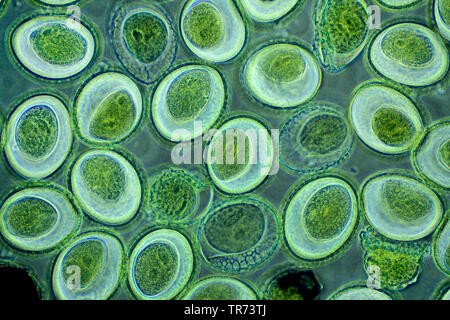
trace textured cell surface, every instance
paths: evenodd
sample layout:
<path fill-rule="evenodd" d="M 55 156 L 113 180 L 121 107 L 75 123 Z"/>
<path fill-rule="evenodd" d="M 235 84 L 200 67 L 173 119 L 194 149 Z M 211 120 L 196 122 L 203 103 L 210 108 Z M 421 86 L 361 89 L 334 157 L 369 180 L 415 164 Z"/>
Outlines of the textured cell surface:
<path fill-rule="evenodd" d="M 352 186 L 340 178 L 331 176 L 329 177 L 321 177 L 294 185 L 288 193 L 282 207 L 284 218 L 284 234 L 289 248 L 299 258 L 311 261 L 319 261 L 338 254 L 352 236 L 358 220 L 357 198 Z"/>
<path fill-rule="evenodd" d="M 378 267 L 380 271 L 380 282 L 381 288 L 385 289 L 400 290 L 417 282 L 427 257 L 430 252 L 429 243 L 426 241 L 404 242 L 391 240 L 379 234 L 371 228 L 366 228 L 360 235 L 361 245 L 364 251 L 363 260 L 363 264 L 366 271 L 372 266 Z"/>
<path fill-rule="evenodd" d="M 157 80 L 159 76 L 169 68 L 174 60 L 177 48 L 175 38 L 176 36 L 171 21 L 165 11 L 156 4 L 148 4 L 136 1 L 123 3 L 115 9 L 110 31 L 115 54 L 124 67 L 128 70 L 130 74 L 138 80 L 146 84 L 150 84 Z"/>
<path fill-rule="evenodd" d="M 150 189 L 149 202 L 149 215 L 153 218 L 162 221 L 189 223 L 193 222 L 203 214 L 209 208 L 212 203 L 213 191 L 206 178 L 202 173 L 189 171 L 174 167 L 169 168 L 158 171 L 150 177 L 149 182 Z"/>
<path fill-rule="evenodd" d="M 211 62 L 224 62 L 233 59 L 239 54 L 243 47 L 246 40 L 246 28 L 238 10 L 232 0 L 212 0 L 208 1 L 192 0 L 188 0 L 184 6 L 180 19 L 181 35 L 184 41 L 193 54 L 204 60 Z"/>
<path fill-rule="evenodd" d="M 120 225 L 129 222 L 136 214 L 140 206 L 142 195 L 142 188 L 140 179 L 136 170 L 128 160 L 114 151 L 98 149 L 85 152 L 77 158 L 71 170 L 70 181 L 72 191 L 79 201 L 81 206 L 90 217 L 98 221 L 108 225 Z"/>
<path fill-rule="evenodd" d="M 80 73 L 90 64 L 96 53 L 97 49 L 96 37 L 82 22 L 77 24 L 77 28 L 70 28 L 65 24 L 69 16 L 61 15 L 35 15 L 21 23 L 13 32 L 11 38 L 11 48 L 15 57 L 26 70 L 40 77 L 48 79 L 56 80 L 69 78 Z"/>
<path fill-rule="evenodd" d="M 165 139 L 176 142 L 191 140 L 203 134 L 217 122 L 221 115 L 225 106 L 226 94 L 225 83 L 220 73 L 212 67 L 194 64 L 180 67 L 171 72 L 159 83 L 153 96 L 151 110 L 152 118 L 157 130 Z"/>
<path fill-rule="evenodd" d="M 291 170 L 304 173 L 319 171 L 337 166 L 346 160 L 351 153 L 353 148 L 353 134 L 347 120 L 338 107 L 326 102 L 314 102 L 306 107 L 301 109 L 285 121 L 281 128 L 280 135 L 280 162 L 286 167 Z"/>
<path fill-rule="evenodd" d="M 115 72 L 106 72 L 98 75 L 88 81 L 82 88 L 77 96 L 75 103 L 75 116 L 78 132 L 82 139 L 89 143 L 97 145 L 116 144 L 122 142 L 130 136 L 139 124 L 143 113 L 143 99 L 139 88 L 131 79 L 123 74 Z"/>
<path fill-rule="evenodd" d="M 71 199 L 66 192 L 58 187 L 42 186 L 35 186 L 22 189 L 12 194 L 4 201 L 0 211 L 0 232 L 4 239 L 13 246 L 24 251 L 37 252 L 50 251 L 63 244 L 74 236 L 81 224 L 81 216 Z"/>
<path fill-rule="evenodd" d="M 354 94 L 350 106 L 350 117 L 354 128 L 359 138 L 370 148 L 378 152 L 386 154 L 399 154 L 408 152 L 419 138 L 422 131 L 424 130 L 422 117 L 414 103 L 410 98 L 398 91 L 384 84 L 376 82 L 369 82 L 358 88 Z"/>
<path fill-rule="evenodd" d="M 250 95 L 260 102 L 271 107 L 282 108 L 294 107 L 305 103 L 312 99 L 316 94 L 320 86 L 322 74 L 316 59 L 308 49 L 300 45 L 287 43 L 268 44 L 259 49 L 250 56 L 244 65 L 243 74 L 243 81 Z"/>
<path fill-rule="evenodd" d="M 435 264 L 441 271 L 450 276 L 450 226 L 449 221 L 450 213 L 447 212 L 433 236 L 432 252 Z"/>
<path fill-rule="evenodd" d="M 362 186 L 361 197 L 364 212 L 367 219 L 374 229 L 385 236 L 392 239 L 402 241 L 411 241 L 423 238 L 430 234 L 435 230 L 441 219 L 443 214 L 443 206 L 437 194 L 425 185 L 419 181 L 406 175 L 391 173 L 379 173 L 368 178 Z"/>
<path fill-rule="evenodd" d="M 257 297 L 254 291 L 245 283 L 237 279 L 229 277 L 212 277 L 200 281 L 193 286 L 183 298 L 185 300 L 257 300 Z"/>
<path fill-rule="evenodd" d="M 286 15 L 290 13 L 295 8 L 297 4 L 302 2 L 304 0 L 243 0 L 239 0 L 239 2 L 243 8 L 245 12 L 252 20 L 263 23 L 273 22 L 278 20 L 282 18 Z"/>
<path fill-rule="evenodd" d="M 271 274 L 272 278 L 269 280 L 264 293 L 264 299 L 269 300 L 312 300 L 316 299 L 321 289 L 321 285 L 317 280 L 313 272 L 309 270 L 307 271 L 301 271 L 294 268 L 289 268 L 275 275 Z"/>
<path fill-rule="evenodd" d="M 412 152 L 411 159 L 413 167 L 420 177 L 424 179 L 428 183 L 435 187 L 446 189 L 450 189 L 450 179 L 449 170 L 448 151 L 450 136 L 450 123 L 447 119 L 441 122 L 437 122 L 433 124 L 426 130 L 425 134 L 419 144 L 416 145 Z"/>
<path fill-rule="evenodd" d="M 231 194 L 237 194 L 246 193 L 258 187 L 267 177 L 270 173 L 274 159 L 274 149 L 272 138 L 264 125 L 259 121 L 249 117 L 242 116 L 233 118 L 224 123 L 213 136 L 210 141 L 206 156 L 207 168 L 213 182 L 221 191 Z"/>
<path fill-rule="evenodd" d="M 344 67 L 355 59 L 363 49 L 367 41 L 369 31 L 367 23 L 369 15 L 367 9 L 365 1 L 361 0 L 320 0 L 316 2 L 314 10 L 314 24 L 315 28 L 314 35 L 314 52 L 324 68 L 328 71 L 333 73 L 341 71 Z"/>
<path fill-rule="evenodd" d="M 169 299 L 173 298 L 181 292 L 188 282 L 194 269 L 194 259 L 191 246 L 187 239 L 180 233 L 174 230 L 166 229 L 159 229 L 144 236 L 135 246 L 131 254 L 128 269 L 128 279 L 132 292 L 138 299 L 153 300 Z"/>
<path fill-rule="evenodd" d="M 278 244 L 279 239 L 278 222 L 272 208 L 267 203 L 254 198 L 242 197 L 232 199 L 223 201 L 216 204 L 208 213 L 202 221 L 198 236 L 203 257 L 216 269 L 231 272 L 244 272 L 255 268 L 267 260 L 274 252 Z"/>
<path fill-rule="evenodd" d="M 416 23 L 404 22 L 390 24 L 379 32 L 372 40 L 368 48 L 368 58 L 369 64 L 375 72 L 385 78 L 407 86 L 416 87 L 424 87 L 432 85 L 438 82 L 444 77 L 448 70 L 449 64 L 448 52 L 441 39 L 425 26 Z"/>
<path fill-rule="evenodd" d="M 57 299 L 68 300 L 101 300 L 108 299 L 116 290 L 123 275 L 126 262 L 126 257 L 121 240 L 111 233 L 102 231 L 90 231 L 82 234 L 73 240 L 59 255 L 54 266 L 52 278 L 52 283 L 54 292 Z M 73 276 L 79 274 L 78 280 Z"/>
<path fill-rule="evenodd" d="M 70 116 L 65 105 L 59 98 L 49 95 L 38 95 L 27 99 L 17 106 L 10 116 L 7 127 L 6 143 L 4 151 L 9 164 L 17 173 L 24 177 L 34 179 L 44 178 L 55 172 L 63 163 L 71 151 L 73 135 Z"/>

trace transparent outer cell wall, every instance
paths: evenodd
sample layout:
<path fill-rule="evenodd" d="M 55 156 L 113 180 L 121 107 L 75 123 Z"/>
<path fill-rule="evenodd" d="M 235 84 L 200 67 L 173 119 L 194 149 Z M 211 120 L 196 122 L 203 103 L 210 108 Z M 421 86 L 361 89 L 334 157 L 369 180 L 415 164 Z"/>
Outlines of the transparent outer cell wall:
<path fill-rule="evenodd" d="M 19 0 L 0 0 L 0 259 L 0 265 L 30 273 L 42 300 L 72 299 L 131 300 L 348 300 L 449 299 L 450 119 L 449 0 Z M 8 284 L 2 282 L 2 291 L 9 293 Z M 0 267 L 0 279 L 7 269 Z"/>

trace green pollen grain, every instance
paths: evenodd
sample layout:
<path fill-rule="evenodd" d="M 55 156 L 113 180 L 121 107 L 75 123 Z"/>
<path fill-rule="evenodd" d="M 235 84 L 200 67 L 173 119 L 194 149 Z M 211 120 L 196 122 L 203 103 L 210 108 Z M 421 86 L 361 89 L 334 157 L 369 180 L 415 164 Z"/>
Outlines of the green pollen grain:
<path fill-rule="evenodd" d="M 450 24 L 450 0 L 442 0 L 440 1 L 439 2 L 439 11 L 441 14 L 441 16 L 445 23 L 448 25 Z"/>
<path fill-rule="evenodd" d="M 218 283 L 214 283 L 216 284 L 211 284 L 200 289 L 195 291 L 197 292 L 191 297 L 191 300 L 235 300 L 239 298 L 235 290 L 231 286 L 224 284 Z"/>
<path fill-rule="evenodd" d="M 331 46 L 339 53 L 346 53 L 356 49 L 363 41 L 368 30 L 367 23 L 368 16 L 367 13 L 362 5 L 356 1 L 340 0 L 342 1 L 335 1 L 333 5 L 327 10 L 325 17 L 321 23 L 326 24 L 326 28 L 330 43 Z"/>
<path fill-rule="evenodd" d="M 221 163 L 219 163 L 220 158 L 214 163 L 212 167 L 215 174 L 219 179 L 224 180 L 229 180 L 237 176 L 241 172 L 245 169 L 248 164 L 250 155 L 250 151 L 249 140 L 247 136 L 245 136 L 245 150 L 243 150 L 243 139 L 239 139 L 244 135 L 244 133 L 240 134 L 238 129 L 236 131 L 236 135 L 229 135 L 234 136 L 233 140 L 229 139 L 226 139 L 227 134 L 223 133 L 222 148 L 223 146 Z M 232 159 L 227 161 L 227 156 Z"/>
<path fill-rule="evenodd" d="M 111 140 L 117 139 L 127 133 L 132 126 L 136 116 L 133 103 L 129 95 L 123 92 L 117 92 L 107 97 L 104 101 L 101 102 L 97 112 L 95 114 L 90 126 L 90 131 L 93 136 L 100 139 Z"/>
<path fill-rule="evenodd" d="M 10 208 L 8 209 L 6 219 L 8 227 L 12 233 L 22 237 L 36 237 L 41 235 L 48 231 L 55 225 L 57 218 L 57 214 L 54 208 L 50 204 L 43 200 L 35 198 L 26 198 L 12 204 Z"/>
<path fill-rule="evenodd" d="M 404 183 L 391 181 L 383 185 L 383 194 L 386 205 L 390 213 L 403 220 L 406 222 L 413 222 L 427 214 L 432 208 L 432 203 L 426 195 L 412 187 Z"/>
<path fill-rule="evenodd" d="M 86 41 L 77 33 L 70 28 L 62 24 L 51 24 L 53 25 L 44 26 L 35 31 L 31 35 L 32 45 L 39 56 L 45 61 L 51 64 L 62 65 L 68 65 L 80 61 L 85 56 L 87 49 Z"/>
<path fill-rule="evenodd" d="M 305 68 L 305 62 L 297 50 L 291 48 L 275 49 L 267 55 L 264 60 L 261 64 L 261 69 L 266 76 L 273 81 L 282 82 L 289 82 L 294 80 L 298 78 L 303 72 Z"/>
<path fill-rule="evenodd" d="M 402 145 L 410 141 L 414 134 L 414 130 L 413 126 L 407 117 L 402 113 L 393 109 L 389 108 L 380 108 L 375 112 L 374 117 L 372 123 L 372 127 L 377 137 L 383 142 L 389 145 L 396 146 Z"/>
<path fill-rule="evenodd" d="M 88 286 L 95 278 L 102 269 L 105 256 L 105 252 L 104 245 L 99 240 L 88 240 L 77 245 L 69 251 L 64 259 L 64 274 L 66 281 L 71 275 L 71 273 L 66 272 L 70 266 L 76 266 L 80 268 L 80 282 L 81 288 Z"/>
<path fill-rule="evenodd" d="M 450 140 L 448 140 L 440 146 L 439 151 L 440 158 L 443 164 L 449 169 L 450 169 Z"/>
<path fill-rule="evenodd" d="M 419 66 L 431 61 L 433 57 L 433 46 L 427 38 L 421 36 L 414 32 L 407 30 L 400 30 L 386 35 L 381 44 L 382 51 L 390 58 L 408 66 Z"/>
<path fill-rule="evenodd" d="M 48 108 L 44 106 L 39 106 L 29 109 L 20 121 L 17 129 L 16 138 L 19 148 L 25 153 L 31 157 L 37 159 L 49 153 L 56 143 L 57 139 L 58 129 L 57 120 L 54 113 Z"/>
<path fill-rule="evenodd" d="M 415 283 L 419 274 L 423 267 L 426 257 L 430 253 L 428 241 L 422 241 L 408 242 L 391 240 L 378 234 L 372 229 L 367 229 L 361 235 L 361 243 L 364 249 L 364 264 L 367 268 L 371 265 L 377 266 L 380 271 L 380 275 L 381 287 L 396 290 L 400 290 L 411 284 Z"/>
<path fill-rule="evenodd" d="M 370 252 L 367 257 L 369 265 L 375 265 L 379 267 L 381 272 L 380 279 L 383 287 L 395 287 L 408 282 L 416 276 L 418 269 L 418 265 L 419 261 L 417 256 L 405 253 L 395 252 L 385 249 L 376 249 Z"/>
<path fill-rule="evenodd" d="M 299 137 L 299 141 L 303 147 L 309 151 L 319 154 L 326 154 L 335 150 L 343 143 L 347 135 L 347 129 L 343 120 L 338 117 L 330 115 L 320 115 L 309 121 L 301 131 Z"/>
<path fill-rule="evenodd" d="M 150 201 L 152 207 L 166 218 L 182 219 L 192 213 L 196 200 L 196 193 L 193 187 L 186 181 L 175 177 L 173 178 L 158 178 L 152 186 L 151 189 Z"/>
<path fill-rule="evenodd" d="M 117 200 L 125 188 L 125 177 L 118 163 L 112 159 L 106 156 L 93 156 L 84 161 L 81 168 L 82 177 L 90 190 L 97 195 L 106 200 Z"/>
<path fill-rule="evenodd" d="M 264 220 L 261 211 L 255 206 L 247 204 L 237 204 L 226 207 L 219 211 L 207 221 L 205 228 L 205 233 L 209 243 L 214 247 L 219 250 L 226 253 L 235 253 L 244 251 L 250 248 L 260 240 L 264 230 Z"/>
<path fill-rule="evenodd" d="M 142 251 L 137 259 L 134 271 L 137 285 L 142 292 L 147 295 L 155 295 L 161 292 L 165 288 L 167 287 L 175 275 L 178 266 L 177 255 L 173 248 L 166 244 L 162 243 L 156 243 L 149 246 Z"/>
<path fill-rule="evenodd" d="M 317 191 L 307 205 L 304 212 L 305 226 L 310 235 L 316 239 L 325 239 L 330 238 L 338 234 L 343 229 L 351 211 L 349 209 L 351 205 L 348 192 L 341 187 L 335 186 L 329 186 Z"/>
<path fill-rule="evenodd" d="M 193 118 L 201 111 L 208 101 L 211 90 L 211 81 L 207 72 L 203 71 L 191 71 L 193 72 L 186 73 L 182 75 L 170 86 L 167 97 L 168 108 L 171 115 L 177 120 L 188 120 Z"/>
<path fill-rule="evenodd" d="M 168 44 L 168 34 L 164 23 L 157 17 L 148 13 L 137 13 L 126 20 L 124 27 L 124 40 L 129 50 L 138 61 L 142 63 L 151 63 L 161 56 Z"/>
<path fill-rule="evenodd" d="M 184 26 L 186 34 L 190 41 L 200 48 L 211 48 L 220 43 L 223 37 L 224 28 L 222 20 L 219 14 L 212 5 L 206 3 L 202 3 L 192 8 L 188 14 L 187 14 Z"/>

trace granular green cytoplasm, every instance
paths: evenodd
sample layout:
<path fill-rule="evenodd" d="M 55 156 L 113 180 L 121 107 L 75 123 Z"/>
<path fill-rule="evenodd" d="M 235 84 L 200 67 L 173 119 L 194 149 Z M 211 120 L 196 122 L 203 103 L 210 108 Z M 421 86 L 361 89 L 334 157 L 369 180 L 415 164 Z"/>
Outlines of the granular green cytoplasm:
<path fill-rule="evenodd" d="M 175 252 L 170 246 L 160 243 L 156 243 L 148 247 L 140 254 L 135 266 L 136 280 L 141 291 L 148 295 L 154 295 L 158 293 L 170 283 L 176 271 L 177 263 L 177 257 Z"/>
<path fill-rule="evenodd" d="M 155 60 L 161 55 L 167 45 L 167 31 L 162 21 L 155 16 L 147 13 L 138 13 L 126 20 L 124 27 L 124 39 L 129 49 L 132 53 L 140 62 L 145 63 L 153 62 Z"/>
<path fill-rule="evenodd" d="M 187 35 L 192 42 L 199 48 L 207 48 L 215 46 L 222 40 L 223 34 L 223 24 L 220 16 L 214 8 L 214 7 L 205 2 L 194 7 L 189 13 L 186 18 L 185 26 Z"/>
<path fill-rule="evenodd" d="M 41 58 L 49 63 L 59 65 L 72 64 L 82 59 L 86 52 L 87 47 L 86 42 L 80 35 L 72 31 L 70 28 L 63 24 L 56 24 L 40 28 L 31 34 L 32 43 L 36 51 Z"/>
<path fill-rule="evenodd" d="M 93 136 L 103 139 L 112 140 L 122 135 L 130 129 L 135 119 L 135 111 L 132 100 L 130 98 L 125 92 L 116 92 L 105 99 L 102 104 L 98 107 L 99 109 L 92 120 L 92 122 L 90 130 Z"/>
<path fill-rule="evenodd" d="M 115 161 L 110 158 L 103 156 L 98 156 L 96 157 L 91 157 L 84 162 L 81 169 L 83 178 L 90 190 L 104 199 L 111 200 L 116 200 L 124 189 L 124 177 L 120 167 Z"/>
<path fill-rule="evenodd" d="M 39 158 L 48 153 L 55 144 L 57 139 L 57 121 L 53 112 L 48 108 L 44 106 L 37 106 L 28 110 L 28 111 L 19 122 L 16 135 L 17 135 L 17 141 L 20 149 L 33 158 Z"/>
<path fill-rule="evenodd" d="M 0 266 L 24 269 L 39 289 L 41 299 L 82 300 L 346 300 L 449 299 L 450 249 L 449 199 L 450 181 L 450 145 L 449 80 L 450 0 L 109 0 L 0 0 L 0 24 L 4 30 L 4 46 L 0 47 L 0 97 Z M 3 291 L 13 294 L 6 282 Z"/>
<path fill-rule="evenodd" d="M 22 237 L 35 237 L 40 235 L 51 229 L 55 224 L 57 217 L 55 210 L 51 205 L 43 200 L 36 198 L 26 198 L 16 202 L 9 208 L 6 219 L 10 230 L 15 234 Z"/>

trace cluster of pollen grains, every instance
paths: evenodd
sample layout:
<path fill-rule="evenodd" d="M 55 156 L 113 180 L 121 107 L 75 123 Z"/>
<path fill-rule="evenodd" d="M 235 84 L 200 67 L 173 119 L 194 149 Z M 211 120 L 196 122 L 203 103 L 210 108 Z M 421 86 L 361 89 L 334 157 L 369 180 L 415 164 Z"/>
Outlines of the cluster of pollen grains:
<path fill-rule="evenodd" d="M 219 270 L 237 273 L 251 270 L 257 267 L 267 260 L 274 252 L 277 247 L 279 240 L 279 231 L 278 220 L 272 208 L 267 202 L 255 198 L 245 197 L 239 197 L 223 201 L 216 204 L 202 220 L 198 235 L 200 245 L 203 257 L 212 267 Z"/>
<path fill-rule="evenodd" d="M 19 62 L 22 68 L 38 77 L 51 80 L 62 80 L 67 79 L 79 74 L 87 68 L 95 58 L 99 49 L 97 30 L 93 27 L 87 25 L 83 22 L 77 22 L 77 28 L 72 28 L 67 25 L 68 16 L 59 14 L 49 14 L 45 15 L 34 15 L 22 21 L 11 33 L 10 45 L 13 57 Z"/>
<path fill-rule="evenodd" d="M 368 226 L 360 235 L 361 245 L 364 251 L 363 258 L 363 265 L 368 275 L 370 270 L 375 266 L 380 272 L 380 284 L 381 288 L 395 290 L 400 290 L 417 282 L 422 271 L 427 258 L 430 253 L 430 247 L 429 242 L 425 240 L 417 241 L 396 241 L 385 237 L 375 231 Z"/>
<path fill-rule="evenodd" d="M 14 294 L 3 281 L 4 265 L 30 275 L 40 299 L 79 300 L 370 300 L 394 300 L 408 298 L 450 299 L 450 211 L 450 118 L 448 104 L 449 72 L 450 0 L 49 0 L 0 0 L 0 24 L 5 31 L 4 46 L 0 48 L 0 217 L 0 286 L 10 297 Z"/>
<path fill-rule="evenodd" d="M 326 70 L 333 73 L 341 71 L 344 67 L 355 59 L 363 49 L 368 39 L 369 31 L 367 23 L 369 16 L 366 4 L 364 0 L 318 0 L 315 5 L 314 12 L 314 24 L 315 28 L 314 35 L 314 51 L 322 65 Z"/>

